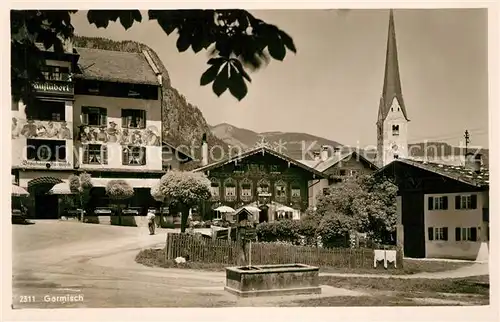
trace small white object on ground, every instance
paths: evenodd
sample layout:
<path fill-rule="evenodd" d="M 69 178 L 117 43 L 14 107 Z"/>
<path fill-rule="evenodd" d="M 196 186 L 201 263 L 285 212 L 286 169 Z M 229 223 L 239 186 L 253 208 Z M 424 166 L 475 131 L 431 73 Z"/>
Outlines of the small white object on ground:
<path fill-rule="evenodd" d="M 175 262 L 178 264 L 187 262 L 186 261 L 186 259 L 182 257 L 177 257 L 175 260 Z"/>

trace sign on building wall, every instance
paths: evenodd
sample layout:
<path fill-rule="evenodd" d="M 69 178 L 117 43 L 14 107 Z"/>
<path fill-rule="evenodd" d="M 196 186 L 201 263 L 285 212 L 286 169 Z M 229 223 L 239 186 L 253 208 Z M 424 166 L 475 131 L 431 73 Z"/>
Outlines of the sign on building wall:
<path fill-rule="evenodd" d="M 42 168 L 47 169 L 68 169 L 72 168 L 72 164 L 70 162 L 66 161 L 42 161 L 28 160 L 24 160 L 22 161 L 21 162 L 21 166 L 25 168 L 31 168 L 38 169 Z"/>
<path fill-rule="evenodd" d="M 68 82 L 63 82 L 59 83 L 53 82 L 40 82 L 33 85 L 36 91 L 40 93 L 55 94 L 61 94 L 72 95 L 74 92 L 74 87 L 72 83 Z"/>

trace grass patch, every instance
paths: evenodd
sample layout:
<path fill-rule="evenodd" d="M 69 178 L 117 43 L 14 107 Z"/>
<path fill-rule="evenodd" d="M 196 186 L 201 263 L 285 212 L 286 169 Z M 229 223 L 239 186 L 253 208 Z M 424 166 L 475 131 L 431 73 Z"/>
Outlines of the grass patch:
<path fill-rule="evenodd" d="M 192 269 L 212 271 L 225 271 L 225 267 L 228 265 L 216 263 L 189 262 L 178 264 L 173 260 L 165 260 L 165 254 L 163 249 L 146 249 L 140 251 L 137 255 L 135 259 L 136 262 L 150 267 L 175 268 Z"/>
<path fill-rule="evenodd" d="M 453 262 L 431 261 L 404 259 L 404 265 L 403 269 L 394 269 L 392 266 L 385 270 L 382 265 L 378 265 L 377 268 L 354 268 L 356 269 L 337 267 L 330 267 L 326 266 L 320 267 L 320 273 L 333 273 L 356 274 L 371 274 L 394 275 L 403 275 L 420 273 L 425 272 L 439 272 L 457 269 L 463 267 L 472 265 L 472 262 Z M 169 268 L 181 268 L 196 269 L 212 271 L 224 271 L 226 266 L 231 265 L 216 263 L 189 262 L 182 264 L 176 264 L 173 260 L 166 262 L 163 249 L 147 249 L 141 251 L 136 258 L 136 262 L 147 266 Z"/>
<path fill-rule="evenodd" d="M 312 299 L 297 301 L 290 303 L 280 303 L 276 306 L 287 307 L 295 306 L 298 307 L 351 307 L 382 306 L 430 306 L 433 304 L 420 304 L 408 298 L 396 296 L 385 296 L 343 296 L 327 297 Z"/>
<path fill-rule="evenodd" d="M 320 284 L 325 284 L 335 287 L 356 290 L 378 290 L 400 292 L 408 293 L 415 292 L 457 293 L 468 294 L 472 294 L 489 295 L 489 276 L 484 276 L 467 278 L 449 279 L 430 279 L 418 278 L 412 279 L 390 278 L 377 278 L 355 277 L 338 277 L 320 276 Z"/>

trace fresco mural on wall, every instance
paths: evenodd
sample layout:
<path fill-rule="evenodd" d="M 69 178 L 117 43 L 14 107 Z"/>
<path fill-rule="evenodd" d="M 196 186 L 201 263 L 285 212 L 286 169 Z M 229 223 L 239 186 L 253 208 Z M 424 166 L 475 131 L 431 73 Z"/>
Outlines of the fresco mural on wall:
<path fill-rule="evenodd" d="M 92 126 L 84 125 L 80 126 L 79 139 L 83 144 L 88 144 L 117 143 L 123 145 L 152 146 L 160 146 L 161 140 L 159 131 L 157 127 L 153 125 L 148 126 L 144 129 L 130 129 L 126 128 L 122 129 L 118 128 L 115 122 L 111 121 L 108 126 Z"/>
<path fill-rule="evenodd" d="M 12 119 L 12 126 L 11 131 L 12 139 L 23 138 L 51 139 L 70 140 L 73 138 L 72 128 L 71 123 L 64 121 L 51 121 L 29 120 L 21 119 L 14 117 Z"/>

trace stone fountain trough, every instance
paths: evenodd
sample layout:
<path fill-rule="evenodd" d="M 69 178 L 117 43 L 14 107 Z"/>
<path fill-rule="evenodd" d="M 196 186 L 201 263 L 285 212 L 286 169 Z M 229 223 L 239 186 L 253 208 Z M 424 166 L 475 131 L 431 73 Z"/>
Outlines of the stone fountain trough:
<path fill-rule="evenodd" d="M 263 296 L 290 295 L 303 294 L 321 294 L 321 289 L 319 286 L 319 268 L 312 266 L 301 264 L 283 264 L 279 265 L 260 265 L 250 266 L 226 267 L 226 283 L 225 290 L 240 297 Z"/>

